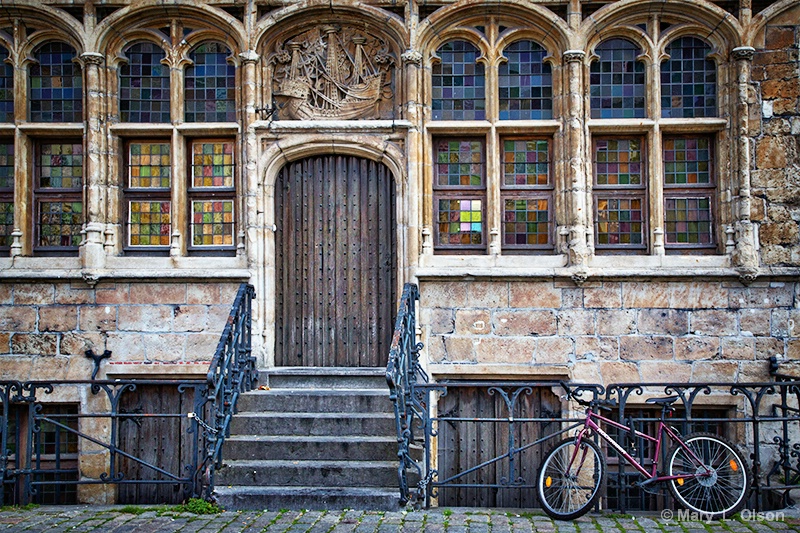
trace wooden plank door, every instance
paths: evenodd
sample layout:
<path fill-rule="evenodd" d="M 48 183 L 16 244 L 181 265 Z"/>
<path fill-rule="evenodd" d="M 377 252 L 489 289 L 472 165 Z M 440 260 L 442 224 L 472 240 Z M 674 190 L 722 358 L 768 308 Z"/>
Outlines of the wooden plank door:
<path fill-rule="evenodd" d="M 275 189 L 276 228 L 276 366 L 374 367 L 386 365 L 391 340 L 396 294 L 396 225 L 394 184 L 391 173 L 385 165 L 367 159 L 350 156 L 322 155 L 290 163 L 280 172 Z"/>

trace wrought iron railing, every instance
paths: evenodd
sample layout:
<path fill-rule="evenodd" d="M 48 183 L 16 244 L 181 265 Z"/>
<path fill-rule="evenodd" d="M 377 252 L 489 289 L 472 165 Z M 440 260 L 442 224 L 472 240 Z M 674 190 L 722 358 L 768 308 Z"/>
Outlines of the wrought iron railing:
<path fill-rule="evenodd" d="M 213 488 L 215 468 L 221 464 L 222 447 L 239 394 L 252 388 L 258 377 L 251 351 L 251 303 L 255 293 L 252 286 L 242 283 L 237 294 L 206 379 L 97 380 L 0 382 L 3 422 L 0 426 L 0 504 L 51 503 L 76 503 L 82 485 L 116 485 L 120 494 L 127 494 L 128 503 L 161 503 L 168 499 L 181 501 L 191 497 L 210 497 Z"/>

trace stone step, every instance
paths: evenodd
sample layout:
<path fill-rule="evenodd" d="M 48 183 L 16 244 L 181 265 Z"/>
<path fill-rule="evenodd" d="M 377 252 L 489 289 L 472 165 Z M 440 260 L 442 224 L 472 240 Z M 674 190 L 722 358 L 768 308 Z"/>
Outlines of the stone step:
<path fill-rule="evenodd" d="M 296 510 L 304 509 L 313 510 L 345 509 L 399 511 L 399 490 L 390 488 L 334 487 L 239 486 L 216 486 L 214 494 L 220 506 L 226 509 L 249 510 L 277 510 L 281 509 Z"/>
<path fill-rule="evenodd" d="M 391 460 L 397 456 L 397 444 L 396 437 L 373 436 L 309 436 L 273 435 L 231 435 L 225 442 L 224 457 L 231 460 L 337 460 L 364 461 L 380 461 Z"/>
<path fill-rule="evenodd" d="M 388 388 L 384 390 L 376 389 L 361 390 L 355 389 L 283 389 L 255 390 L 240 395 L 236 409 L 240 412 L 306 412 L 329 413 L 339 412 L 362 413 L 393 413 L 393 405 L 389 398 Z"/>
<path fill-rule="evenodd" d="M 262 371 L 261 375 L 266 375 L 267 383 L 270 388 L 294 388 L 298 389 L 307 388 L 350 389 L 377 389 L 386 390 L 385 368 L 331 368 L 309 367 L 282 367 Z"/>
<path fill-rule="evenodd" d="M 239 461 L 226 461 L 223 467 L 217 471 L 217 483 L 221 486 L 234 485 L 265 486 L 278 484 L 289 486 L 344 487 L 352 486 L 371 487 L 389 487 L 397 485 L 397 461 L 355 461 L 351 460 L 339 461 L 319 460 L 321 461 L 241 460 Z"/>
<path fill-rule="evenodd" d="M 235 435 L 285 435 L 308 436 L 341 435 L 386 436 L 395 434 L 395 419 L 393 413 L 296 413 L 274 412 L 240 412 L 231 420 L 231 433 Z"/>

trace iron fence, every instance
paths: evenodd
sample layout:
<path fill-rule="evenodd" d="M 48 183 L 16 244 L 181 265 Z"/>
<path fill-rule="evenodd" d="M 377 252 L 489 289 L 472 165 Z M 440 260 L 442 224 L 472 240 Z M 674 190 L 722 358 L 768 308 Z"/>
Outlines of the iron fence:
<path fill-rule="evenodd" d="M 53 503 L 74 503 L 80 486 L 113 484 L 137 503 L 160 503 L 171 498 L 181 501 L 191 497 L 211 497 L 215 469 L 222 463 L 222 447 L 239 394 L 252 388 L 259 376 L 251 352 L 251 304 L 255 294 L 252 286 L 243 283 L 239 288 L 206 378 L 178 380 L 160 379 L 41 381 L 0 381 L 0 399 L 3 419 L 0 425 L 0 479 L 3 487 L 0 504 Z M 95 374 L 102 358 L 87 354 L 95 359 Z"/>

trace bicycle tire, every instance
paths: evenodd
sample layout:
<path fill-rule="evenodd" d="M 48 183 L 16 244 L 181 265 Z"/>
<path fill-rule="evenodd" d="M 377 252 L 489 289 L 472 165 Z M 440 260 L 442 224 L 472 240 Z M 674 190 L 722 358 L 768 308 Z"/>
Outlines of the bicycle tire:
<path fill-rule="evenodd" d="M 683 442 L 703 461 L 704 465 L 712 470 L 713 474 L 707 477 L 678 478 L 667 482 L 672 494 L 681 505 L 690 510 L 701 514 L 704 519 L 718 519 L 732 516 L 746 503 L 750 485 L 750 477 L 746 463 L 732 443 L 716 435 L 708 433 L 694 433 L 684 438 Z M 679 476 L 683 473 L 697 473 L 701 468 L 679 444 L 670 452 L 667 463 L 669 476 Z"/>
<path fill-rule="evenodd" d="M 554 519 L 569 520 L 582 516 L 590 510 L 599 496 L 601 487 L 605 477 L 606 469 L 605 459 L 596 443 L 587 438 L 581 439 L 581 448 L 583 452 L 578 452 L 574 465 L 568 465 L 575 449 L 576 438 L 571 438 L 558 443 L 548 454 L 542 463 L 538 477 L 537 490 L 541 506 L 547 515 Z M 572 469 L 578 468 L 573 472 L 566 472 L 567 465 Z"/>

